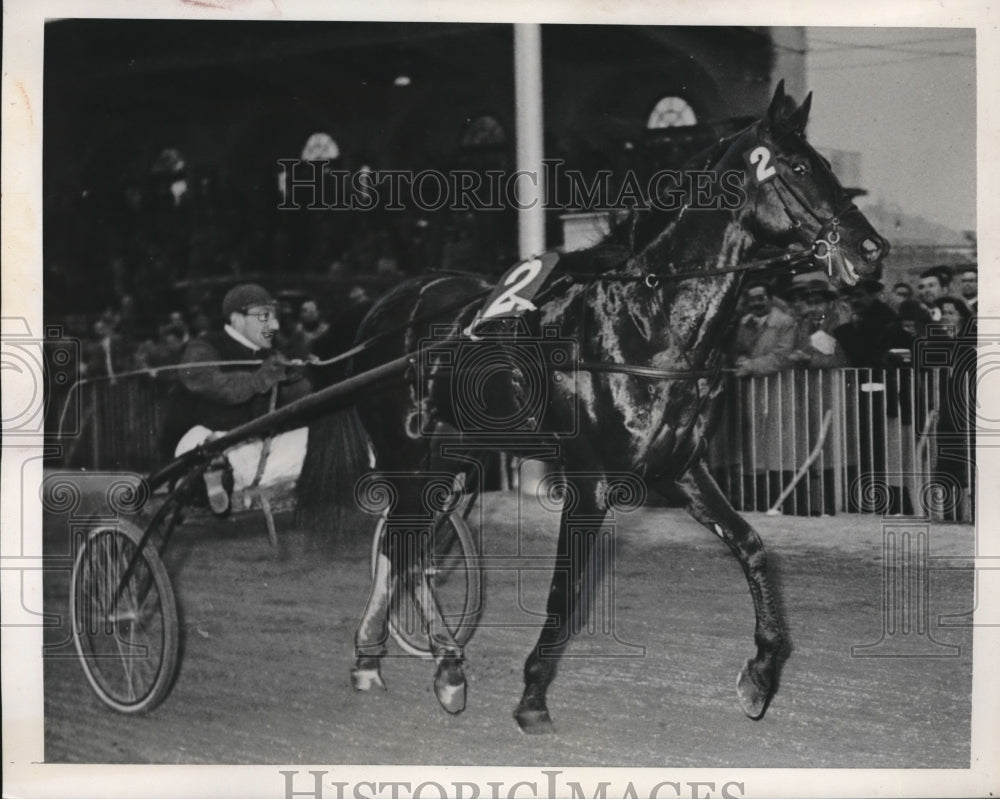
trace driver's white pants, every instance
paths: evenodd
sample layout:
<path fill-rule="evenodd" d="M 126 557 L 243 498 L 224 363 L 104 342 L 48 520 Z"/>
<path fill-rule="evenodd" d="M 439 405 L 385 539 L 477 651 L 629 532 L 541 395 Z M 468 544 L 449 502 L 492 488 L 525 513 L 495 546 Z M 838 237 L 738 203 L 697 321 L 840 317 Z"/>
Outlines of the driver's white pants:
<path fill-rule="evenodd" d="M 308 427 L 303 427 L 272 436 L 269 452 L 264 471 L 258 486 L 263 487 L 295 481 L 300 474 L 305 455 L 308 438 Z M 252 485 L 256 476 L 264 444 L 263 439 L 252 439 L 226 450 L 225 454 L 233 470 L 234 492 Z M 175 457 L 193 449 L 212 435 L 221 435 L 223 431 L 212 431 L 200 424 L 188 430 L 175 447 Z"/>

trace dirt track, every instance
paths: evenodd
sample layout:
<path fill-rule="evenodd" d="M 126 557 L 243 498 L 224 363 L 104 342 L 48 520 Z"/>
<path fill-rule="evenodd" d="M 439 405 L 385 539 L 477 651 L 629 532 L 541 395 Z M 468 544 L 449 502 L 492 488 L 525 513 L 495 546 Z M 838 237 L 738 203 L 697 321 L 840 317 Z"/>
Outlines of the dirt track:
<path fill-rule="evenodd" d="M 433 664 L 410 657 L 389 657 L 383 668 L 388 693 L 360 694 L 351 690 L 352 638 L 368 590 L 367 533 L 324 549 L 283 520 L 284 558 L 277 558 L 264 536 L 262 518 L 189 523 L 179 530 L 167 558 L 182 615 L 181 673 L 163 705 L 145 717 L 125 717 L 103 707 L 91 691 L 67 641 L 66 626 L 47 630 L 45 760 L 51 763 L 327 763 L 766 767 L 969 767 L 972 628 L 938 625 L 939 615 L 964 613 L 973 607 L 973 578 L 969 569 L 930 572 L 930 634 L 937 643 L 960 646 L 960 655 L 948 657 L 852 657 L 851 647 L 876 642 L 882 637 L 882 531 L 876 519 L 852 516 L 816 520 L 748 515 L 767 543 L 774 570 L 780 580 L 793 648 L 776 697 L 762 722 L 745 718 L 735 697 L 735 674 L 752 651 L 753 611 L 741 569 L 723 545 L 679 510 L 647 508 L 619 519 L 613 603 L 616 636 L 586 635 L 574 642 L 548 698 L 558 734 L 544 737 L 520 735 L 511 715 L 521 691 L 521 666 L 534 641 L 548 583 L 548 568 L 519 573 L 506 569 L 487 574 L 485 615 L 467 650 L 469 708 L 457 718 L 443 713 L 432 694 Z M 513 495 L 488 495 L 482 505 L 488 531 L 485 553 L 536 555 L 544 567 L 554 548 L 556 519 L 538 510 L 525 512 L 518 537 Z M 935 526 L 931 532 L 930 556 L 970 555 L 974 543 L 971 526 Z M 46 587 L 46 612 L 66 615 L 67 573 L 51 572 Z M 45 535 L 50 549 L 64 547 L 65 524 L 50 516 Z M 930 652 L 945 652 L 925 639 Z"/>

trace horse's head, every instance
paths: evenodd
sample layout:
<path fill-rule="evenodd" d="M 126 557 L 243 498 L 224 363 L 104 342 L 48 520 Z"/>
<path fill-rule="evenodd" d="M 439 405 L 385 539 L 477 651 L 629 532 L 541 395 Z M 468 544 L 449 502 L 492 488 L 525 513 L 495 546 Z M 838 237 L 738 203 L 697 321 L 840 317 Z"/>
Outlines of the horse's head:
<path fill-rule="evenodd" d="M 736 140 L 747 176 L 749 221 L 761 242 L 784 247 L 796 243 L 812 248 L 815 258 L 836 283 L 851 286 L 863 277 L 878 277 L 881 272 L 881 262 L 889 250 L 889 243 L 877 233 L 865 217 L 855 206 L 826 161 L 806 140 L 804 134 L 811 103 L 811 93 L 799 107 L 785 95 L 783 80 L 778 85 L 766 116 Z"/>

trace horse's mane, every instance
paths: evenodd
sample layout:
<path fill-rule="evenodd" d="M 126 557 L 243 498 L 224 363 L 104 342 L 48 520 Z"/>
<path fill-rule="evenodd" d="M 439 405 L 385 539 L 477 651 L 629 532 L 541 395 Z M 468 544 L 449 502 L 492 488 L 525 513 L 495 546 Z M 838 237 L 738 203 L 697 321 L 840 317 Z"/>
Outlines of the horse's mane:
<path fill-rule="evenodd" d="M 666 210 L 649 207 L 639 207 L 622 213 L 611 219 L 608 230 L 601 239 L 589 247 L 562 254 L 559 270 L 596 275 L 621 268 L 629 259 L 638 254 L 658 235 L 679 217 L 680 209 Z M 693 155 L 680 166 L 679 171 L 704 170 L 727 160 L 733 147 L 751 128 L 747 127 L 729 135 L 721 137 L 711 145 Z"/>
<path fill-rule="evenodd" d="M 595 267 L 606 260 L 615 261 L 614 265 L 619 265 L 628 258 L 642 251 L 652 238 L 678 218 L 681 209 L 665 210 L 648 207 L 640 207 L 629 211 L 613 221 L 607 234 L 593 247 L 586 251 L 597 261 Z M 705 170 L 728 159 L 730 150 L 751 128 L 747 127 L 727 136 L 721 137 L 711 145 L 691 156 L 680 166 L 679 171 Z"/>

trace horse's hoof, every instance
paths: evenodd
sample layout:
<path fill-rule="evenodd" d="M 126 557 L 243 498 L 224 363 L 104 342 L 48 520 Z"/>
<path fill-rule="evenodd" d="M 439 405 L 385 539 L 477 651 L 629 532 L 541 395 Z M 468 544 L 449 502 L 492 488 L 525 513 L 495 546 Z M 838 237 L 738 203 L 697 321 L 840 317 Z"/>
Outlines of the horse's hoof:
<path fill-rule="evenodd" d="M 369 668 L 356 668 L 352 670 L 351 676 L 353 688 L 357 691 L 369 691 L 373 688 L 380 688 L 384 691 L 388 690 L 377 669 Z"/>
<path fill-rule="evenodd" d="M 519 708 L 515 711 L 514 716 L 518 724 L 521 731 L 526 734 L 549 734 L 554 732 L 554 727 L 547 709 L 536 710 L 536 709 Z"/>
<path fill-rule="evenodd" d="M 762 717 L 767 707 L 770 696 L 769 692 L 759 686 L 754 680 L 750 669 L 751 661 L 747 661 L 739 673 L 737 684 L 737 691 L 739 700 L 746 715 L 750 718 L 756 720 Z"/>
<path fill-rule="evenodd" d="M 460 660 L 453 658 L 446 658 L 439 665 L 434 683 L 435 694 L 442 707 L 450 714 L 457 715 L 465 709 L 466 703 L 466 681 Z"/>

